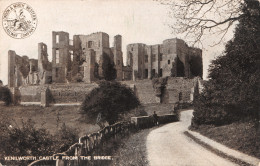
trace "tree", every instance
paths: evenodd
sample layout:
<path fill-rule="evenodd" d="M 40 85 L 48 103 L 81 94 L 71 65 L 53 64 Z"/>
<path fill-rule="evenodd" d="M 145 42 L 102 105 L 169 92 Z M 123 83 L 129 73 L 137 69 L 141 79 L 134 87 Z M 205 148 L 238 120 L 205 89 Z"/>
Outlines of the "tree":
<path fill-rule="evenodd" d="M 175 18 L 176 22 L 170 25 L 174 32 L 178 34 L 185 34 L 185 36 L 193 39 L 193 43 L 201 43 L 203 36 L 207 36 L 209 34 L 216 34 L 222 38 L 218 42 L 219 44 L 227 33 L 234 23 L 243 18 L 246 17 L 242 10 L 241 6 L 247 2 L 252 0 L 177 0 L 179 1 L 171 0 L 158 0 L 162 4 L 170 6 L 170 17 Z"/>
<path fill-rule="evenodd" d="M 103 55 L 103 59 L 102 68 L 104 79 L 108 81 L 115 80 L 117 76 L 117 74 L 114 63 L 106 53 L 104 54 Z"/>
<path fill-rule="evenodd" d="M 259 46 L 260 38 L 260 6 L 258 0 L 247 0 L 241 7 L 244 16 L 239 19 L 239 23 L 236 28 L 235 31 L 234 39 L 228 42 L 223 56 L 221 56 L 214 60 L 210 66 L 209 72 L 209 81 L 205 85 L 204 91 L 195 105 L 194 122 L 199 123 L 217 123 L 222 124 L 225 122 L 244 119 L 248 117 L 258 122 L 259 118 L 258 114 L 260 99 L 260 78 L 259 74 L 260 70 L 260 44 Z"/>
<path fill-rule="evenodd" d="M 140 104 L 139 100 L 131 89 L 117 82 L 102 81 L 99 85 L 99 87 L 94 89 L 89 93 L 91 94 L 86 95 L 85 99 L 82 104 L 81 109 L 83 114 L 86 115 L 86 119 L 87 119 L 89 123 L 96 124 L 96 120 L 99 114 L 100 116 L 101 114 L 102 121 L 106 121 L 110 124 L 112 124 L 119 120 L 120 120 L 121 115 L 122 115 L 139 106 Z"/>
<path fill-rule="evenodd" d="M 5 105 L 7 105 L 11 104 L 12 100 L 11 92 L 10 91 L 7 87 L 1 86 L 0 87 L 0 101 L 4 101 L 5 103 Z"/>

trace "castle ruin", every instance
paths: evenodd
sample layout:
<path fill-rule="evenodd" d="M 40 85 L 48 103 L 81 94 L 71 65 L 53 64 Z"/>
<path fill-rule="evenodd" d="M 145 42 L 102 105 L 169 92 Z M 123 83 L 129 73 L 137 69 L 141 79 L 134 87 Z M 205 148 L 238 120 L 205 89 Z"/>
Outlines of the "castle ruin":
<path fill-rule="evenodd" d="M 172 39 L 163 40 L 163 44 L 151 45 L 141 44 L 143 43 L 129 44 L 127 47 L 127 65 L 131 66 L 133 74 L 132 77 L 133 80 L 140 79 L 150 79 L 154 77 L 180 77 L 193 78 L 198 76 L 202 78 L 203 71 L 202 70 L 202 50 L 197 48 L 190 47 L 181 39 L 174 38 Z"/>
<path fill-rule="evenodd" d="M 110 47 L 108 34 L 103 32 L 99 32 L 88 35 L 74 35 L 72 40 L 69 39 L 69 33 L 60 31 L 61 32 L 52 32 L 52 62 L 48 61 L 47 45 L 43 43 L 38 43 L 38 60 L 34 59 L 30 59 L 26 56 L 20 56 L 15 53 L 15 51 L 10 50 L 8 53 L 9 60 L 8 61 L 8 83 L 9 87 L 18 87 L 24 85 L 39 85 L 55 83 L 62 83 L 77 82 L 81 81 L 89 83 L 103 78 L 103 69 L 102 67 L 104 56 L 109 57 L 111 63 L 114 63 L 117 77 L 116 80 L 121 81 L 123 78 L 123 73 L 122 38 L 119 34 L 114 37 L 114 46 Z"/>
<path fill-rule="evenodd" d="M 104 70 L 103 65 L 109 63 L 114 66 L 116 73 L 116 80 L 128 85 L 133 88 L 142 103 L 159 103 L 163 101 L 157 98 L 154 92 L 154 88 L 149 80 L 156 77 L 170 77 L 166 90 L 163 102 L 172 103 L 185 99 L 185 101 L 193 100 L 191 96 L 194 91 L 194 87 L 198 86 L 198 81 L 202 76 L 202 53 L 201 49 L 190 47 L 182 40 L 176 38 L 164 40 L 162 44 L 152 45 L 141 44 L 141 43 L 127 45 L 127 66 L 123 65 L 122 40 L 121 34 L 114 36 L 114 40 L 113 47 L 110 47 L 109 39 L 109 35 L 103 32 L 99 32 L 88 35 L 74 35 L 73 40 L 69 39 L 69 33 L 61 31 L 57 32 L 52 32 L 52 62 L 48 60 L 47 44 L 41 43 L 38 44 L 38 59 L 30 59 L 26 56 L 20 56 L 10 49 L 8 52 L 8 84 L 18 103 L 29 103 L 40 104 L 46 106 L 48 102 L 59 103 L 79 103 L 84 99 L 84 95 L 97 86 L 95 82 L 104 78 Z M 49 93 L 51 94 L 51 101 L 47 101 Z"/>

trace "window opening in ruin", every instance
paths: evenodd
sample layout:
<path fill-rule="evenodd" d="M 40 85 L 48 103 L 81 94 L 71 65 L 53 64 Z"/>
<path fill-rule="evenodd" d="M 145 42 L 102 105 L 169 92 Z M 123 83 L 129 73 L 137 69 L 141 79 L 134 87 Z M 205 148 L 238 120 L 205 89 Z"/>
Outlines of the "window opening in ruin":
<path fill-rule="evenodd" d="M 145 63 L 149 62 L 148 61 L 148 55 L 145 55 Z"/>
<path fill-rule="evenodd" d="M 99 40 L 98 46 L 100 47 L 100 42 Z"/>
<path fill-rule="evenodd" d="M 43 51 L 45 48 L 44 44 L 42 47 Z"/>
<path fill-rule="evenodd" d="M 133 47 L 132 46 L 131 51 L 133 51 Z"/>
<path fill-rule="evenodd" d="M 142 61 L 140 61 L 141 66 L 142 65 Z"/>
<path fill-rule="evenodd" d="M 73 40 L 69 40 L 69 44 L 72 45 L 73 45 Z"/>
<path fill-rule="evenodd" d="M 61 95 L 60 91 L 59 93 L 58 93 L 60 97 Z"/>
<path fill-rule="evenodd" d="M 88 41 L 88 48 L 92 48 L 93 46 L 93 41 Z"/>
<path fill-rule="evenodd" d="M 182 92 L 180 92 L 179 95 L 179 101 L 182 101 Z"/>
<path fill-rule="evenodd" d="M 120 65 L 120 60 L 118 60 L 117 64 Z"/>
<path fill-rule="evenodd" d="M 70 50 L 70 56 L 72 62 L 73 60 L 73 52 L 74 51 Z"/>
<path fill-rule="evenodd" d="M 59 35 L 56 35 L 56 43 L 59 43 Z"/>
<path fill-rule="evenodd" d="M 55 76 L 58 77 L 58 72 L 59 72 L 58 68 L 56 68 Z"/>
<path fill-rule="evenodd" d="M 163 69 L 161 68 L 159 72 L 159 76 L 162 77 L 163 75 Z"/>
<path fill-rule="evenodd" d="M 162 59 L 162 54 L 160 54 L 160 61 L 162 61 L 163 57 Z"/>
<path fill-rule="evenodd" d="M 170 60 L 168 60 L 168 64 L 170 64 Z"/>
<path fill-rule="evenodd" d="M 55 55 L 56 59 L 56 63 L 59 63 L 59 49 L 56 49 L 56 54 Z"/>
<path fill-rule="evenodd" d="M 154 54 L 152 54 L 152 62 L 155 62 L 156 60 L 156 55 Z"/>

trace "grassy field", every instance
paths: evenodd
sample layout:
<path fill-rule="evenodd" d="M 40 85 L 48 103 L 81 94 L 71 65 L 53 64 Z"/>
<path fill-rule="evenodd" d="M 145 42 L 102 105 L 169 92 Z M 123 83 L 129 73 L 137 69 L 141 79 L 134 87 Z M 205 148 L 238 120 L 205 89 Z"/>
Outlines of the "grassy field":
<path fill-rule="evenodd" d="M 66 126 L 67 126 L 78 130 L 79 136 L 99 130 L 99 126 L 88 124 L 85 122 L 81 120 L 81 115 L 78 110 L 79 110 L 79 106 L 62 106 L 48 107 L 44 108 L 39 106 L 10 106 L 8 107 L 0 105 L 0 114 L 2 118 L 6 118 L 9 119 L 10 124 L 7 125 L 17 126 L 21 126 L 22 122 L 23 121 L 27 121 L 28 119 L 32 119 L 35 123 L 36 128 L 43 128 L 47 129 L 50 133 L 54 134 L 57 130 L 57 129 L 61 127 L 64 122 Z"/>
<path fill-rule="evenodd" d="M 46 107 L 46 108 L 38 106 L 11 106 L 7 107 L 0 104 L 0 114 L 2 118 L 10 119 L 8 125 L 16 126 L 21 127 L 22 121 L 26 121 L 31 118 L 36 124 L 34 125 L 38 128 L 43 128 L 47 129 L 51 133 L 55 133 L 59 127 L 60 127 L 64 122 L 66 126 L 77 129 L 80 136 L 99 130 L 99 126 L 89 124 L 81 118 L 82 116 L 79 111 L 80 106 L 58 106 Z M 158 115 L 169 114 L 173 110 L 173 106 L 170 104 L 150 104 L 146 105 L 143 105 L 142 109 L 146 112 L 147 115 L 152 115 L 155 110 Z"/>

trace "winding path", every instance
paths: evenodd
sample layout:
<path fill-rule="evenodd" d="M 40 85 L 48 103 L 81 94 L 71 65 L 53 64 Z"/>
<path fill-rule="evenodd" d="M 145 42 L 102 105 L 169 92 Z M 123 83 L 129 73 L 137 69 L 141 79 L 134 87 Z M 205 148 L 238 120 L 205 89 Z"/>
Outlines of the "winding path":
<path fill-rule="evenodd" d="M 230 166 L 237 165 L 225 159 L 220 157 L 204 148 L 195 142 L 191 139 L 184 135 L 184 131 L 187 131 L 189 126 L 191 123 L 192 114 L 192 110 L 191 110 L 181 112 L 181 118 L 180 122 L 177 122 L 165 125 L 154 130 L 148 135 L 146 144 L 149 164 L 151 166 Z"/>

